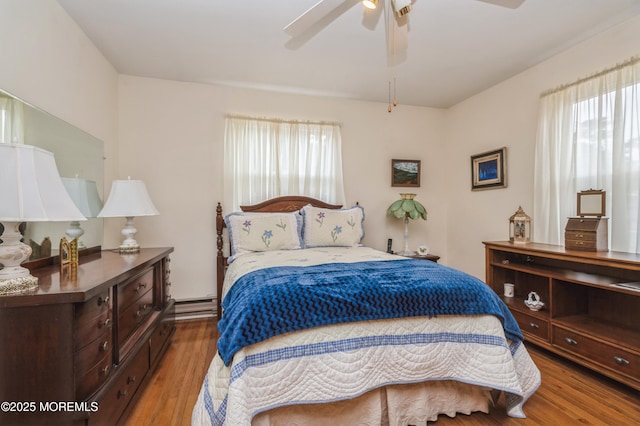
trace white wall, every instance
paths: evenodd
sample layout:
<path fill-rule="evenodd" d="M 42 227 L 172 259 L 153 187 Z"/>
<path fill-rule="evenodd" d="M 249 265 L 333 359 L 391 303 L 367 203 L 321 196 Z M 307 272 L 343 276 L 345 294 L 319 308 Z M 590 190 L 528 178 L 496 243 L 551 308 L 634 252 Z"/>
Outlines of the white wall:
<path fill-rule="evenodd" d="M 161 215 L 136 219 L 139 243 L 144 246 L 175 246 L 172 258 L 172 294 L 179 300 L 215 294 L 215 204 L 223 199 L 222 173 L 223 162 L 224 118 L 229 113 L 293 119 L 338 121 L 342 124 L 343 152 L 346 198 L 350 206 L 358 202 L 365 208 L 366 244 L 385 250 L 387 238 L 393 238 L 395 250 L 402 249 L 403 221 L 385 218 L 386 208 L 398 198 L 403 188 L 391 188 L 391 158 L 422 160 L 422 186 L 414 190 L 429 212 L 429 221 L 411 222 L 411 247 L 426 243 L 446 261 L 446 219 L 444 176 L 444 117 L 443 110 L 400 106 L 389 115 L 386 104 L 353 101 L 323 97 L 302 96 L 126 76 L 121 76 L 119 92 L 119 178 L 130 176 L 144 180 Z"/>
<path fill-rule="evenodd" d="M 459 104 L 447 111 L 447 142 L 449 165 L 452 172 L 448 181 L 448 189 L 452 195 L 449 199 L 447 242 L 448 240 L 448 264 L 481 278 L 485 278 L 484 248 L 482 241 L 508 239 L 508 219 L 520 205 L 530 216 L 533 211 L 534 148 L 535 144 L 539 96 L 542 92 L 593 74 L 640 53 L 640 17 L 622 24 L 550 59 Z M 470 156 L 507 145 L 508 188 L 473 192 L 470 189 Z M 533 226 L 544 219 L 533 217 Z"/>

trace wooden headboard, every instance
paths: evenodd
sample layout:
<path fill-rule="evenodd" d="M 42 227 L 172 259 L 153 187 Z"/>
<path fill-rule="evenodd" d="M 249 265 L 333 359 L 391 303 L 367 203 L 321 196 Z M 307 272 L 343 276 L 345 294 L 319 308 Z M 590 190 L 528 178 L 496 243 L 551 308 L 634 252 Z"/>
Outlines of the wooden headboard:
<path fill-rule="evenodd" d="M 309 204 L 315 207 L 333 209 L 340 209 L 343 205 L 330 204 L 314 198 L 303 196 L 283 196 L 270 199 L 254 205 L 240 206 L 243 212 L 259 213 L 278 212 L 294 212 Z M 221 306 L 221 296 L 225 273 L 228 265 L 228 257 L 223 254 L 223 230 L 226 226 L 224 220 L 222 205 L 218 202 L 216 209 L 217 260 L 217 316 L 219 321 L 222 315 Z"/>

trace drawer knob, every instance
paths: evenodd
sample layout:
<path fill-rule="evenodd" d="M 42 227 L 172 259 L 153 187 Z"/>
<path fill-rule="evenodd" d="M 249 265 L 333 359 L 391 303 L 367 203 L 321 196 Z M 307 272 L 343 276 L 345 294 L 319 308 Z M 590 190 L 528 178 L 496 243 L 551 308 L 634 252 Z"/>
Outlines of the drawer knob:
<path fill-rule="evenodd" d="M 100 328 L 103 327 L 112 328 L 112 322 L 111 318 L 107 318 L 100 324 Z"/>
<path fill-rule="evenodd" d="M 575 244 L 576 245 L 584 245 L 584 242 L 580 241 L 576 241 Z"/>
<path fill-rule="evenodd" d="M 106 373 L 107 375 L 110 369 L 110 366 L 109 365 L 105 365 L 101 370 L 102 373 L 106 375 Z"/>
<path fill-rule="evenodd" d="M 569 338 L 570 337 L 565 337 L 565 342 L 570 345 L 576 345 L 579 343 L 573 339 Z"/>
<path fill-rule="evenodd" d="M 576 234 L 576 238 L 584 238 L 584 235 L 582 234 Z"/>
<path fill-rule="evenodd" d="M 107 350 L 109 346 L 109 342 L 108 341 L 104 341 L 100 346 L 100 350 L 102 351 L 106 351 Z"/>
<path fill-rule="evenodd" d="M 629 365 L 629 361 L 623 358 L 618 356 L 614 356 L 613 358 L 616 363 L 620 365 Z"/>
<path fill-rule="evenodd" d="M 123 397 L 126 397 L 128 393 L 129 392 L 125 389 L 124 391 L 118 390 L 117 398 L 119 399 Z"/>
<path fill-rule="evenodd" d="M 106 298 L 99 297 L 97 300 L 97 305 L 100 306 L 104 304 L 108 304 L 109 300 L 109 296 L 104 297 Z"/>
<path fill-rule="evenodd" d="M 145 289 L 147 285 L 146 283 L 139 283 L 135 290 L 136 293 L 143 289 Z"/>
<path fill-rule="evenodd" d="M 531 323 L 528 325 L 532 328 L 537 329 L 539 328 L 539 325 L 535 323 Z"/>
<path fill-rule="evenodd" d="M 143 312 L 147 310 L 148 306 L 147 304 L 140 305 L 140 308 L 136 311 L 135 316 L 136 318 L 140 318 Z"/>
<path fill-rule="evenodd" d="M 128 376 L 127 380 L 127 384 L 135 383 L 136 381 L 136 376 Z"/>

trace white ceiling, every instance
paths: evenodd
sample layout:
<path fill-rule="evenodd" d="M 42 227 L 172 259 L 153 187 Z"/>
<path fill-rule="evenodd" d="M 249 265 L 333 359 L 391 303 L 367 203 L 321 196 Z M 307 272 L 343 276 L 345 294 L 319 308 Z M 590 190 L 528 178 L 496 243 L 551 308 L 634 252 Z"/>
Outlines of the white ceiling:
<path fill-rule="evenodd" d="M 343 14 L 336 12 L 327 20 L 301 36 L 292 38 L 282 30 L 285 26 L 315 4 L 318 0 L 57 0 L 121 74 L 181 81 L 219 84 L 300 93 L 336 96 L 371 101 L 387 102 L 390 76 L 394 74 L 387 65 L 384 18 L 372 31 L 363 25 L 363 7 L 356 0 L 330 0 L 345 5 Z M 437 107 L 448 107 L 536 64 L 565 49 L 640 13 L 640 0 L 527 0 L 515 10 L 476 0 L 415 0 L 409 17 L 408 46 L 405 59 L 395 67 L 397 98 L 400 104 Z"/>

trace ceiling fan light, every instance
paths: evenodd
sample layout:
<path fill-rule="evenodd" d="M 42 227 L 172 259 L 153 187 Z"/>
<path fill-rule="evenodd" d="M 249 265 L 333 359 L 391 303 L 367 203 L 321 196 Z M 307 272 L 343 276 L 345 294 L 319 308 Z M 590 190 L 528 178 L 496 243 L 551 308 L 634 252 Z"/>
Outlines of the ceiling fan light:
<path fill-rule="evenodd" d="M 367 9 L 376 9 L 378 1 L 379 0 L 363 0 L 362 3 Z"/>

